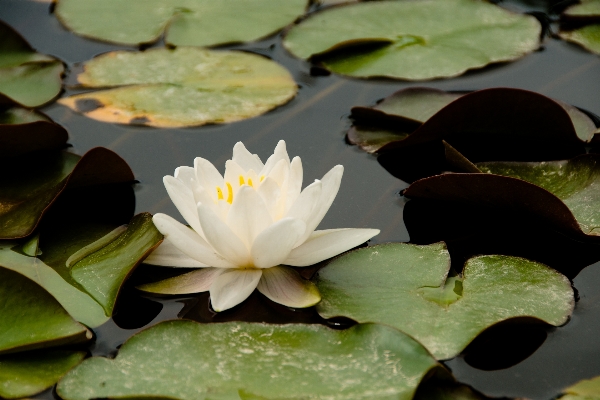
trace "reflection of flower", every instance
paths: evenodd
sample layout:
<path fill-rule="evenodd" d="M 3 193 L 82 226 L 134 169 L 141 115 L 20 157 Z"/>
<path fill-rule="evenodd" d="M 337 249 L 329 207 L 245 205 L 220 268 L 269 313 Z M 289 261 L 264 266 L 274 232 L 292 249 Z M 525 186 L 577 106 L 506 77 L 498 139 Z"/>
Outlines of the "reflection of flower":
<path fill-rule="evenodd" d="M 362 243 L 379 233 L 376 229 L 338 229 L 314 231 L 331 205 L 339 189 L 343 170 L 341 165 L 335 166 L 321 180 L 317 180 L 301 191 L 303 172 L 300 158 L 296 157 L 290 162 L 284 141 L 280 141 L 264 166 L 257 155 L 249 153 L 240 141 L 234 146 L 232 160 L 227 160 L 224 178 L 208 160 L 195 158 L 194 167 L 178 167 L 173 176 L 165 176 L 164 181 L 169 196 L 192 229 L 163 214 L 156 214 L 152 220 L 165 238 L 165 242 L 145 261 L 150 264 L 181 267 L 201 267 L 201 269 L 181 276 L 141 287 L 154 292 L 177 294 L 210 291 L 211 302 L 216 311 L 226 310 L 244 301 L 256 288 L 273 301 L 292 307 L 310 307 L 321 299 L 315 285 L 304 279 L 293 269 L 282 264 L 301 267 L 311 265 L 346 251 Z"/>

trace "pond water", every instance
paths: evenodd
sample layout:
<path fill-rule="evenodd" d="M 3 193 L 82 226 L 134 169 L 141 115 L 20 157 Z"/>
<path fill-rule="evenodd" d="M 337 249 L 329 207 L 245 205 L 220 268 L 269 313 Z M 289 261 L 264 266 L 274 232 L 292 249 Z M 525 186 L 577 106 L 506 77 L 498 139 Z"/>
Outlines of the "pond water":
<path fill-rule="evenodd" d="M 457 78 L 420 83 L 350 79 L 334 76 L 311 75 L 311 65 L 292 57 L 282 48 L 280 37 L 276 36 L 260 42 L 230 47 L 263 54 L 281 63 L 290 70 L 300 87 L 298 96 L 287 104 L 263 116 L 237 123 L 181 129 L 159 129 L 108 124 L 89 119 L 55 103 L 41 109 L 68 130 L 73 151 L 82 154 L 95 146 L 104 146 L 116 152 L 128 162 L 139 182 L 135 187 L 137 211 L 162 212 L 181 219 L 168 197 L 162 183 L 162 177 L 182 165 L 191 165 L 195 156 L 202 156 L 222 169 L 236 141 L 242 141 L 250 151 L 258 154 L 264 159 L 271 153 L 278 140 L 285 138 L 290 155 L 302 157 L 306 183 L 319 178 L 335 164 L 343 164 L 345 168 L 341 189 L 331 209 L 321 225 L 321 229 L 344 227 L 377 228 L 382 231 L 370 243 L 411 240 L 403 222 L 404 199 L 398 193 L 408 185 L 387 173 L 373 157 L 346 143 L 344 135 L 350 125 L 348 117 L 352 105 L 370 105 L 397 90 L 412 86 L 424 86 L 447 90 L 473 90 L 499 86 L 527 89 L 561 100 L 600 115 L 600 58 L 570 44 L 547 37 L 540 50 L 516 62 L 489 67 Z M 489 371 L 472 367 L 461 357 L 445 362 L 459 381 L 466 383 L 490 396 L 523 397 L 535 399 L 549 399 L 574 382 L 600 374 L 600 262 L 583 270 L 574 282 L 580 297 L 571 321 L 564 327 L 542 330 L 541 341 L 547 332 L 546 340 L 529 358 L 509 368 Z M 309 322 L 318 320 L 313 310 L 296 312 L 274 305 L 255 294 L 244 306 L 216 316 L 209 310 L 207 294 L 173 299 L 143 299 L 132 290 L 127 290 L 128 307 L 121 298 L 117 318 L 96 330 L 97 339 L 90 352 L 95 355 L 111 355 L 130 336 L 145 326 L 164 320 L 183 316 L 201 321 L 236 319 Z M 73 72 L 79 64 L 103 52 L 128 48 L 87 40 L 67 32 L 52 15 L 50 4 L 28 0 L 0 0 L 0 18 L 21 33 L 39 52 L 52 55 L 64 61 Z M 519 347 L 527 337 L 516 332 L 497 335 L 488 348 Z M 546 11 L 546 1 L 511 1 L 500 3 L 509 8 L 524 11 Z M 156 268 L 140 266 L 133 279 L 145 280 L 158 274 Z M 52 399 L 54 394 L 48 391 L 35 398 Z"/>

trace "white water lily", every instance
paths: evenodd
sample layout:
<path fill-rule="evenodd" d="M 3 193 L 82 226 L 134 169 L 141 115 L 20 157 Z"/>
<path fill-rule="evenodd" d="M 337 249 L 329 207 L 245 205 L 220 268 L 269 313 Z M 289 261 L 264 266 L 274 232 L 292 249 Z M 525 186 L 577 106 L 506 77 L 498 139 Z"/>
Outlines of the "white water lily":
<path fill-rule="evenodd" d="M 165 214 L 156 214 L 153 219 L 155 225 L 165 237 L 165 241 L 144 261 L 149 264 L 179 267 L 196 267 L 200 269 L 184 275 L 140 287 L 140 289 L 157 293 L 178 294 L 210 291 L 211 304 L 216 311 L 226 310 L 242 302 L 256 289 L 273 301 L 291 307 L 308 307 L 320 302 L 319 292 L 313 283 L 302 278 L 298 272 L 289 266 L 301 267 L 311 265 L 339 254 L 363 243 L 380 232 L 375 229 L 347 229 L 315 230 L 329 209 L 338 191 L 344 168 L 338 164 L 320 179 L 301 190 L 303 175 L 301 159 L 297 157 L 290 161 L 284 141 L 280 141 L 264 165 L 256 154 L 251 154 L 240 141 L 234 146 L 232 159 L 227 161 L 224 177 L 208 160 L 196 158 L 193 167 L 178 167 L 173 176 L 164 176 L 164 183 L 170 198 L 190 227 L 184 225 Z"/>

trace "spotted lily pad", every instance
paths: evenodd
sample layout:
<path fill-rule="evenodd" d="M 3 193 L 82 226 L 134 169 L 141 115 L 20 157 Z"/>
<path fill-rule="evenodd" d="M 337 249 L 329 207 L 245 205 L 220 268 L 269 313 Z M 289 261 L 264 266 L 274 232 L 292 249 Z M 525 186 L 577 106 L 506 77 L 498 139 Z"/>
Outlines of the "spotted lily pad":
<path fill-rule="evenodd" d="M 124 160 L 113 152 L 103 148 L 96 148 L 91 150 L 82 157 L 71 153 L 63 152 L 52 152 L 41 154 L 26 155 L 8 161 L 10 170 L 15 172 L 10 174 L 4 174 L 0 180 L 0 238 L 7 239 L 21 238 L 31 234 L 48 208 L 64 190 L 79 187 L 117 183 L 133 182 L 134 178 L 131 170 Z"/>
<path fill-rule="evenodd" d="M 4 268 L 0 268 L 0 354 L 49 347 L 67 343 L 76 343 L 91 340 L 92 334 L 84 326 L 72 319 L 56 300 L 42 288 L 32 281 L 19 274 Z"/>
<path fill-rule="evenodd" d="M 485 174 L 448 174 L 435 176 L 417 181 L 404 192 L 405 196 L 412 199 L 441 200 L 468 205 L 485 205 L 489 208 L 506 210 L 523 215 L 527 214 L 535 217 L 540 225 L 552 228 L 578 240 L 597 240 L 600 235 L 600 155 L 588 154 L 564 161 L 531 162 L 498 162 L 478 163 L 477 167 Z"/>
<path fill-rule="evenodd" d="M 487 2 L 471 0 L 425 0 L 421 1 L 385 1 L 358 3 L 324 10 L 314 14 L 290 29 L 285 38 L 284 43 L 291 53 L 300 58 L 318 60 L 329 70 L 341 74 L 362 77 L 387 77 L 411 80 L 423 80 L 460 75 L 469 69 L 480 68 L 492 63 L 515 60 L 538 48 L 541 29 L 539 22 L 531 16 L 515 14 Z"/>
<path fill-rule="evenodd" d="M 261 56 L 237 51 L 215 51 L 198 48 L 184 47 L 173 50 L 165 49 L 148 50 L 142 53 L 120 51 L 104 54 L 86 63 L 84 72 L 76 78 L 86 88 L 113 88 L 75 95 L 60 100 L 61 103 L 92 118 L 106 122 L 127 123 L 160 127 L 181 127 L 214 123 L 226 123 L 257 116 L 289 101 L 296 94 L 297 86 L 289 72 L 278 64 Z"/>
<path fill-rule="evenodd" d="M 393 328 L 374 324 L 359 325 L 344 331 L 336 331 L 320 325 L 278 325 L 243 323 L 202 324 L 182 320 L 164 322 L 140 333 L 125 343 L 114 360 L 96 357 L 87 360 L 66 375 L 59 383 L 57 390 L 60 397 L 66 400 L 101 398 L 145 398 L 202 399 L 206 398 L 285 399 L 325 398 L 329 399 L 368 398 L 412 399 L 418 385 L 426 374 L 437 366 L 436 362 L 418 342 Z"/>
<path fill-rule="evenodd" d="M 571 386 L 563 391 L 563 395 L 559 397 L 559 400 L 592 400 L 600 398 L 600 377 L 594 377 L 594 378 L 583 380 Z"/>
<path fill-rule="evenodd" d="M 77 351 L 50 349 L 48 350 L 36 351 L 0 356 L 0 396 L 4 399 L 12 399 L 25 397 L 34 395 L 54 385 L 60 378 L 84 359 L 86 352 Z"/>
<path fill-rule="evenodd" d="M 401 243 L 391 243 L 356 250 L 339 257 L 319 271 L 315 281 L 322 295 L 322 301 L 317 306 L 318 313 L 327 318 L 344 316 L 360 322 L 378 322 L 395 327 L 409 334 L 420 342 L 438 359 L 447 359 L 456 356 L 474 339 L 487 328 L 501 321 L 518 317 L 532 317 L 556 326 L 566 323 L 574 307 L 573 291 L 567 278 L 544 265 L 521 258 L 493 255 L 476 257 L 468 260 L 464 268 L 462 277 L 449 277 L 450 257 L 443 243 L 424 246 Z"/>
<path fill-rule="evenodd" d="M 61 126 L 53 122 L 45 115 L 41 113 L 14 105 L 0 110 L 0 157 L 4 159 L 18 157 L 24 154 L 50 150 L 57 150 L 66 147 L 66 143 L 68 139 L 68 135 L 65 129 Z"/>
<path fill-rule="evenodd" d="M 253 41 L 272 34 L 291 23 L 303 13 L 307 5 L 307 0 L 221 0 L 217 2 L 209 0 L 129 0 L 125 3 L 120 0 L 59 0 L 56 7 L 56 15 L 66 27 L 78 34 L 95 39 L 117 43 L 134 45 L 156 41 L 166 30 L 166 42 L 178 46 L 210 46 L 227 43 Z"/>
<path fill-rule="evenodd" d="M 48 102 L 57 96 L 62 88 L 61 76 L 64 71 L 63 63 L 52 57 L 37 53 L 19 34 L 6 24 L 0 21 L 0 104 L 16 102 L 27 107 L 36 107 Z"/>
<path fill-rule="evenodd" d="M 150 214 L 142 213 L 132 219 L 129 225 L 124 229 L 106 231 L 108 227 L 81 223 L 79 228 L 71 226 L 53 231 L 57 235 L 42 243 L 42 253 L 40 257 L 33 257 L 20 254 L 8 245 L 0 249 L 0 266 L 17 272 L 37 283 L 45 289 L 77 320 L 91 327 L 96 327 L 107 321 L 113 312 L 117 297 L 123 283 L 134 269 L 162 240 L 162 236 L 153 225 Z"/>

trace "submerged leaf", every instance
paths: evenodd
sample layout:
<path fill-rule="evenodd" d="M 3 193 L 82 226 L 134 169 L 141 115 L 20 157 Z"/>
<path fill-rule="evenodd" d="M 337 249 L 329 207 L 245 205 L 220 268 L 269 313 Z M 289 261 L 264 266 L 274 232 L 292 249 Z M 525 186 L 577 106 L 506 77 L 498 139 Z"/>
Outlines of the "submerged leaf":
<path fill-rule="evenodd" d="M 221 0 L 217 2 L 210 0 L 129 0 L 125 2 L 118 0 L 58 0 L 56 10 L 57 16 L 66 27 L 76 33 L 87 37 L 122 44 L 134 45 L 156 41 L 166 31 L 166 42 L 178 46 L 210 46 L 227 43 L 253 41 L 274 33 L 292 22 L 303 13 L 307 5 L 307 0 Z"/>
<path fill-rule="evenodd" d="M 89 340 L 93 335 L 82 325 L 73 320 L 69 315 L 54 298 L 34 282 L 19 274 L 4 268 L 0 268 L 0 354 L 48 347 L 68 343 L 76 343 Z"/>
<path fill-rule="evenodd" d="M 4 175 L 0 180 L 0 186 L 2 193 L 0 197 L 0 238 L 9 239 L 25 237 L 33 231 L 48 208 L 65 189 L 78 187 L 118 183 L 132 182 L 134 178 L 131 170 L 124 160 L 111 151 L 103 148 L 96 148 L 91 150 L 82 157 L 66 152 L 54 152 L 41 155 L 27 155 L 17 159 L 5 161 L 9 163 L 14 173 Z"/>
<path fill-rule="evenodd" d="M 418 342 L 393 328 L 374 324 L 358 325 L 344 331 L 336 331 L 320 325 L 278 325 L 243 323 L 200 324 L 189 321 L 167 321 L 142 332 L 125 343 L 114 360 L 96 357 L 86 360 L 61 380 L 57 388 L 58 395 L 65 400 L 101 398 L 148 398 L 197 399 L 201 398 L 290 399 L 322 398 L 333 399 L 391 398 L 411 400 L 419 383 L 428 372 L 438 364 Z"/>
<path fill-rule="evenodd" d="M 316 283 L 322 295 L 322 301 L 317 306 L 318 313 L 326 318 L 344 316 L 360 322 L 376 322 L 396 327 L 416 338 L 438 359 L 447 359 L 458 355 L 477 335 L 498 322 L 517 317 L 532 317 L 556 326 L 566 322 L 574 307 L 573 291 L 567 278 L 544 265 L 520 258 L 493 255 L 471 258 L 465 265 L 462 278 L 449 278 L 450 257 L 443 243 L 424 246 L 401 243 L 391 243 L 356 250 L 336 259 L 318 272 Z"/>
<path fill-rule="evenodd" d="M 422 0 L 418 1 L 385 1 L 358 3 L 329 9 L 316 13 L 289 30 L 283 43 L 295 56 L 320 60 L 327 69 L 340 74 L 363 77 L 373 76 L 417 80 L 457 76 L 470 69 L 479 68 L 492 63 L 514 60 L 538 48 L 541 27 L 538 21 L 530 16 L 515 14 L 487 2 L 471 0 Z"/>
<path fill-rule="evenodd" d="M 36 107 L 48 102 L 58 95 L 62 88 L 61 74 L 65 71 L 62 62 L 51 57 L 37 53 L 17 32 L 0 20 L 0 104 L 15 102 L 28 107 Z"/>
<path fill-rule="evenodd" d="M 60 378 L 84 359 L 86 353 L 81 351 L 59 350 L 47 350 L 37 351 L 0 356 L 0 396 L 5 399 L 9 399 L 20 398 L 34 395 L 47 389 L 55 384 Z"/>
<path fill-rule="evenodd" d="M 184 47 L 173 50 L 165 49 L 155 49 L 140 53 L 120 51 L 104 54 L 86 63 L 84 72 L 78 76 L 78 81 L 88 88 L 113 88 L 75 95 L 59 100 L 63 104 L 90 117 L 101 121 L 165 127 L 178 127 L 231 122 L 259 115 L 287 102 L 296 95 L 297 86 L 289 72 L 278 64 L 262 56 L 236 51 L 215 51 L 198 48 Z"/>

